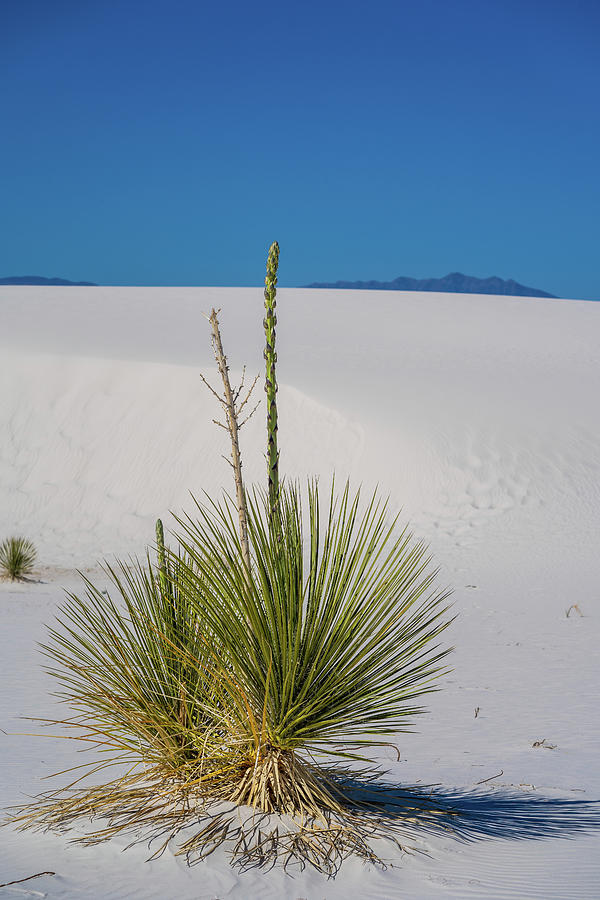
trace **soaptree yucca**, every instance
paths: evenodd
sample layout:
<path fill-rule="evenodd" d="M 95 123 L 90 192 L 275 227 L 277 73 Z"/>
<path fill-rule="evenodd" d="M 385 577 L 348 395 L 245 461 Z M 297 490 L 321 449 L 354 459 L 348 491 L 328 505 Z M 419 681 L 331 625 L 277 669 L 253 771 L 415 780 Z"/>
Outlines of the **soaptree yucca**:
<path fill-rule="evenodd" d="M 179 834 L 179 851 L 191 860 L 204 857 L 227 838 L 235 860 L 243 864 L 307 862 L 331 874 L 350 853 L 376 862 L 369 837 L 393 837 L 395 822 L 357 794 L 356 780 L 374 773 L 354 768 L 373 748 L 389 742 L 421 712 L 420 698 L 433 688 L 447 652 L 437 640 L 447 623 L 447 594 L 433 589 L 435 574 L 424 546 L 387 516 L 387 505 L 373 496 L 364 502 L 346 486 L 338 495 L 332 487 L 322 508 L 317 483 L 308 483 L 303 505 L 299 486 L 285 486 L 278 492 L 279 521 L 274 528 L 268 491 L 254 490 L 247 498 L 252 577 L 248 579 L 233 499 L 198 502 L 193 516 L 180 519 L 181 549 L 175 554 L 158 545 L 158 561 L 108 567 L 112 598 L 88 581 L 82 598 L 70 594 L 44 648 L 60 687 L 57 694 L 75 713 L 66 720 L 48 723 L 67 727 L 71 735 L 96 748 L 95 759 L 76 769 L 70 787 L 44 796 L 14 817 L 21 827 L 64 828 L 82 817 L 102 819 L 102 826 L 78 839 L 92 843 L 135 828 L 145 838 L 162 835 L 157 852 Z M 112 779 L 87 787 L 89 776 L 113 769 Z"/>
<path fill-rule="evenodd" d="M 59 695 L 76 713 L 63 723 L 79 738 L 96 746 L 97 755 L 67 789 L 46 796 L 14 817 L 22 827 L 63 827 L 82 816 L 102 818 L 102 827 L 81 839 L 99 841 L 125 829 L 164 835 L 159 849 L 179 833 L 179 850 L 192 862 L 227 841 L 235 861 L 242 864 L 309 863 L 331 875 L 348 854 L 376 861 L 370 838 L 393 836 L 397 821 L 363 789 L 375 777 L 371 754 L 411 725 L 427 692 L 434 690 L 448 651 L 438 640 L 449 621 L 446 591 L 434 588 L 436 573 L 424 543 L 415 541 L 376 493 L 366 498 L 346 484 L 339 491 L 333 483 L 323 498 L 316 479 L 302 487 L 280 477 L 277 435 L 275 305 L 279 247 L 275 242 L 269 250 L 265 296 L 268 485 L 247 491 L 243 483 L 239 443 L 240 415 L 251 394 L 231 387 L 216 310 L 208 317 L 224 394 L 218 395 L 231 441 L 236 496 L 197 500 L 192 514 L 177 517 L 177 552 L 166 548 L 162 524 L 157 522 L 156 561 L 106 567 L 113 588 L 106 594 L 87 581 L 84 597 L 70 595 L 44 648 L 60 687 Z M 110 781 L 89 787 L 87 776 L 116 766 Z"/>
<path fill-rule="evenodd" d="M 447 593 L 433 590 L 435 574 L 425 548 L 388 516 L 387 505 L 374 495 L 365 503 L 346 486 L 338 496 L 332 486 L 323 510 L 316 481 L 307 485 L 305 511 L 298 485 L 283 487 L 278 496 L 279 519 L 273 527 L 269 494 L 255 490 L 248 499 L 248 519 L 253 575 L 248 585 L 240 549 L 232 501 L 198 506 L 194 517 L 180 521 L 186 556 L 181 577 L 223 665 L 229 715 L 229 738 L 241 753 L 240 769 L 230 777 L 229 798 L 267 812 L 307 813 L 317 817 L 322 804 L 339 800 L 339 787 L 332 793 L 311 759 L 355 757 L 407 727 L 414 715 L 422 711 L 418 699 L 431 688 L 446 652 L 436 640 L 447 624 Z"/>
<path fill-rule="evenodd" d="M 0 545 L 0 569 L 5 575 L 13 581 L 20 580 L 32 572 L 37 554 L 34 544 L 29 540 L 23 537 L 13 537 L 6 538 Z"/>
<path fill-rule="evenodd" d="M 41 796 L 33 806 L 24 807 L 14 818 L 21 827 L 64 827 L 82 816 L 104 817 L 107 821 L 101 830 L 82 838 L 90 843 L 107 838 L 128 826 L 176 830 L 193 796 L 197 815 L 201 793 L 195 787 L 223 763 L 221 691 L 212 662 L 214 652 L 207 641 L 199 607 L 182 586 L 180 567 L 185 562 L 159 545 L 158 562 L 106 565 L 104 570 L 112 585 L 109 591 L 98 589 L 86 578 L 84 595 L 69 594 L 42 648 L 48 662 L 48 670 L 60 683 L 56 695 L 75 713 L 67 719 L 40 720 L 47 725 L 64 726 L 70 736 L 97 750 L 93 760 L 75 768 L 70 787 Z M 114 776 L 104 784 L 89 786 L 89 777 L 107 769 Z M 194 564 L 188 560 L 185 571 L 186 583 Z"/>

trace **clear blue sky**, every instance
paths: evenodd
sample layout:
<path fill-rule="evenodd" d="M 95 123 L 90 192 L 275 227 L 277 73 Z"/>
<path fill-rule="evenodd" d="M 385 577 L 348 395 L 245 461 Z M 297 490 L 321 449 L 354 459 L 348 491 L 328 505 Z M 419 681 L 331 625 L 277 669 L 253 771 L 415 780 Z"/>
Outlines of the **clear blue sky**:
<path fill-rule="evenodd" d="M 406 0 L 360 2 L 325 0 L 203 2 L 199 0 L 3 0 L 1 6 L 0 275 L 40 274 L 110 284 L 173 285 L 260 285 L 268 246 L 276 238 L 281 243 L 280 285 L 343 279 L 445 276 L 450 271 L 509 278 L 565 296 L 600 299 L 600 4 L 595 0 Z"/>

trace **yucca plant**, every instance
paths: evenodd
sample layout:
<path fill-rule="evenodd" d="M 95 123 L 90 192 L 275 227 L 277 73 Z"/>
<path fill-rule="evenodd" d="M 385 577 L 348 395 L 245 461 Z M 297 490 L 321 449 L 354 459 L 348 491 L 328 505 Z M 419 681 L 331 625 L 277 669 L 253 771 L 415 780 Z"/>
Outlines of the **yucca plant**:
<path fill-rule="evenodd" d="M 44 648 L 64 699 L 77 714 L 64 723 L 82 739 L 97 746 L 100 757 L 83 772 L 118 766 L 115 776 L 105 785 L 87 787 L 76 778 L 68 791 L 51 794 L 15 816 L 21 827 L 62 827 L 81 816 L 103 816 L 105 825 L 82 840 L 100 841 L 126 828 L 164 834 L 163 846 L 181 830 L 190 827 L 178 851 L 192 859 L 205 856 L 226 840 L 237 863 L 263 865 L 279 860 L 311 864 L 331 875 L 350 853 L 377 862 L 370 837 L 397 837 L 393 827 L 407 820 L 402 814 L 392 815 L 360 789 L 377 776 L 370 759 L 375 747 L 389 743 L 422 712 L 421 698 L 435 687 L 448 651 L 438 640 L 449 623 L 447 591 L 434 589 L 436 573 L 424 543 L 415 541 L 376 493 L 364 500 L 346 484 L 339 493 L 333 484 L 322 502 L 316 480 L 305 488 L 279 479 L 275 363 L 275 300 L 279 247 L 275 242 L 269 252 L 265 293 L 268 487 L 247 492 L 242 480 L 237 416 L 247 401 L 231 388 L 215 309 L 210 316 L 215 354 L 225 389 L 220 401 L 232 442 L 235 496 L 198 501 L 193 516 L 178 517 L 178 552 L 167 549 L 161 521 L 156 522 L 157 561 L 107 567 L 116 601 L 87 582 L 83 598 L 71 594 Z"/>
<path fill-rule="evenodd" d="M 13 537 L 6 538 L 0 545 L 0 570 L 13 581 L 20 580 L 32 573 L 37 554 L 36 549 L 33 543 L 24 537 Z"/>
<path fill-rule="evenodd" d="M 176 555 L 159 543 L 158 562 L 106 568 L 116 600 L 87 582 L 84 597 L 70 595 L 44 649 L 60 687 L 58 695 L 76 714 L 62 723 L 79 739 L 98 747 L 98 757 L 77 771 L 70 789 L 48 794 L 14 818 L 21 827 L 64 827 L 83 816 L 104 818 L 104 826 L 80 839 L 96 843 L 124 830 L 146 828 L 144 835 L 164 834 L 159 850 L 184 827 L 188 832 L 178 851 L 192 859 L 205 856 L 227 838 L 235 860 L 243 864 L 307 861 L 330 875 L 350 853 L 377 862 L 369 841 L 371 836 L 397 838 L 393 827 L 405 822 L 402 814 L 393 823 L 376 804 L 357 799 L 356 779 L 373 778 L 372 764 L 367 772 L 353 768 L 355 759 L 369 764 L 369 752 L 408 728 L 421 709 L 420 698 L 434 687 L 448 650 L 437 642 L 447 623 L 447 592 L 433 590 L 434 573 L 425 547 L 387 516 L 387 504 L 373 496 L 365 503 L 346 486 L 338 496 L 332 486 L 323 511 L 316 482 L 308 483 L 304 510 L 298 485 L 280 489 L 278 529 L 270 528 L 271 506 L 268 491 L 254 490 L 248 498 L 248 529 L 252 558 L 252 580 L 248 583 L 234 500 L 198 503 L 194 516 L 180 519 L 181 549 Z M 101 786 L 80 786 L 80 778 L 117 766 L 117 775 Z M 252 812 L 250 821 L 219 805 L 224 801 Z"/>
<path fill-rule="evenodd" d="M 407 728 L 412 718 L 423 710 L 416 701 L 431 689 L 447 652 L 436 640 L 448 623 L 447 591 L 433 591 L 435 574 L 425 547 L 388 517 L 387 505 L 374 495 L 363 505 L 347 484 L 339 496 L 332 487 L 323 513 L 316 481 L 308 484 L 305 514 L 298 485 L 286 486 L 279 492 L 279 529 L 270 529 L 271 496 L 255 490 L 248 499 L 249 531 L 253 562 L 251 590 L 247 590 L 232 501 L 198 506 L 195 517 L 179 521 L 183 529 L 180 539 L 187 556 L 180 576 L 227 670 L 225 690 L 228 698 L 230 738 L 242 752 L 241 770 L 232 775 L 231 799 L 268 812 L 304 813 L 316 817 L 328 806 L 339 808 L 340 790 L 331 791 L 311 760 L 324 754 L 336 758 L 364 758 L 364 751 Z"/>
<path fill-rule="evenodd" d="M 213 651 L 207 639 L 198 607 L 183 588 L 179 570 L 184 560 L 159 545 L 157 566 L 148 558 L 145 564 L 105 566 L 105 573 L 113 584 L 110 594 L 97 588 L 86 578 L 84 595 L 69 594 L 45 643 L 41 645 L 49 662 L 48 671 L 60 682 L 56 695 L 76 714 L 64 720 L 38 720 L 47 725 L 63 725 L 75 738 L 97 748 L 96 759 L 72 770 L 77 773 L 69 787 L 40 797 L 34 807 L 22 809 L 13 820 L 22 827 L 63 827 L 81 816 L 104 816 L 109 824 L 83 839 L 92 843 L 106 838 L 128 826 L 176 827 L 194 795 L 193 808 L 197 816 L 200 795 L 197 786 L 223 764 L 223 712 L 218 696 L 222 692 L 213 663 Z M 77 787 L 91 775 L 107 769 L 116 769 L 113 779 L 99 786 Z M 185 564 L 186 582 L 193 567 L 193 560 Z"/>

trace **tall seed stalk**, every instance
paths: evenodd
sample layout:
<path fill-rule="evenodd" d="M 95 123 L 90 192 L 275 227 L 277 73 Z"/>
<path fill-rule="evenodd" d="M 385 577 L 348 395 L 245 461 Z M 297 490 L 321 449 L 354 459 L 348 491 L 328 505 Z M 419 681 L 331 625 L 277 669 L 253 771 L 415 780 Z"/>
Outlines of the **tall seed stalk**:
<path fill-rule="evenodd" d="M 218 317 L 219 310 L 212 308 L 210 316 L 207 317 L 211 325 L 213 350 L 223 385 L 223 396 L 219 395 L 202 374 L 200 377 L 221 405 L 225 414 L 225 423 L 213 419 L 214 423 L 228 431 L 231 442 L 231 460 L 227 460 L 233 468 L 236 493 L 236 502 L 238 513 L 241 551 L 246 570 L 246 583 L 250 585 L 251 561 L 248 534 L 248 516 L 245 492 L 242 476 L 242 463 L 239 442 L 239 431 L 254 413 L 259 404 L 241 421 L 239 416 L 247 403 L 258 380 L 257 375 L 242 401 L 238 401 L 244 386 L 245 370 L 244 366 L 241 382 L 237 389 L 232 389 L 229 376 L 229 366 L 223 348 Z"/>
<path fill-rule="evenodd" d="M 158 566 L 159 584 L 162 596 L 166 598 L 170 596 L 170 587 L 167 574 L 166 556 L 163 524 L 160 518 L 156 522 L 156 533 L 157 555 Z"/>
<path fill-rule="evenodd" d="M 213 347 L 219 371 L 224 387 L 224 400 L 223 407 L 225 411 L 227 426 L 231 441 L 231 452 L 239 520 L 240 540 L 243 560 L 246 567 L 246 575 L 249 580 L 251 568 L 248 534 L 248 520 L 246 500 L 242 476 L 242 464 L 239 443 L 239 424 L 234 394 L 230 384 L 228 363 L 223 349 L 218 320 L 217 311 L 213 307 L 209 319 L 212 329 Z"/>
<path fill-rule="evenodd" d="M 265 390 L 267 394 L 267 454 L 269 502 L 272 521 L 275 517 L 279 499 L 279 456 L 277 440 L 277 432 L 278 428 L 276 396 L 277 392 L 276 371 L 275 372 L 277 356 L 275 349 L 276 327 L 277 318 L 275 312 L 276 298 L 277 273 L 279 257 L 279 242 L 272 242 L 267 260 L 264 297 L 266 314 L 264 321 L 266 341 L 264 356 L 266 363 Z"/>

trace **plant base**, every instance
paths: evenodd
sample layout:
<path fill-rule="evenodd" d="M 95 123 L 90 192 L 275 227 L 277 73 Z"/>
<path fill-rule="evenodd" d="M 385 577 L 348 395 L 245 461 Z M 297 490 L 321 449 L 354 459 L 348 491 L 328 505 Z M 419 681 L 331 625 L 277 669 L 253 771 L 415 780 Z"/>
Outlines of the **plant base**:
<path fill-rule="evenodd" d="M 184 855 L 189 866 L 203 860 L 222 846 L 229 852 L 231 864 L 242 869 L 272 867 L 279 863 L 285 868 L 311 866 L 329 877 L 335 876 L 344 860 L 353 856 L 385 869 L 390 864 L 373 848 L 373 842 L 386 844 L 394 852 L 416 850 L 400 839 L 427 822 L 449 827 L 443 823 L 458 812 L 439 808 L 419 792 L 402 791 L 381 785 L 378 770 L 358 772 L 339 766 L 326 769 L 300 760 L 288 751 L 270 752 L 252 769 L 247 767 L 233 792 L 231 782 L 214 783 L 209 797 L 195 778 L 183 783 L 178 779 L 148 778 L 147 773 L 132 774 L 98 787 L 44 794 L 28 805 L 14 811 L 8 823 L 23 829 L 69 831 L 77 823 L 102 821 L 102 826 L 70 838 L 75 842 L 94 845 L 122 834 L 134 834 L 130 846 L 142 841 L 157 847 L 150 858 L 160 857 L 170 843 L 175 855 Z"/>

